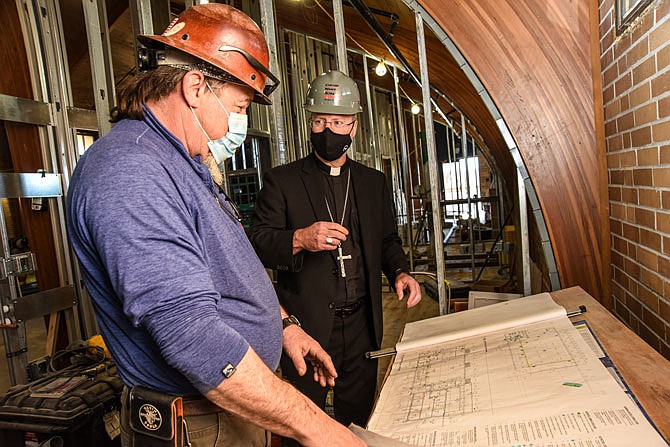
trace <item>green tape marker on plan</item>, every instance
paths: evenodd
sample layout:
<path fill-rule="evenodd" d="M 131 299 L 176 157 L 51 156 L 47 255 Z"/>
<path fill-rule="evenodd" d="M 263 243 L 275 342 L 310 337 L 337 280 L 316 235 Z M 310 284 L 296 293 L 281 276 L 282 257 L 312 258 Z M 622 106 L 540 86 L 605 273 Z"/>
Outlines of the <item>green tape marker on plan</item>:
<path fill-rule="evenodd" d="M 582 387 L 583 385 L 579 383 L 573 382 L 564 382 L 563 384 L 564 386 L 577 387 Z"/>

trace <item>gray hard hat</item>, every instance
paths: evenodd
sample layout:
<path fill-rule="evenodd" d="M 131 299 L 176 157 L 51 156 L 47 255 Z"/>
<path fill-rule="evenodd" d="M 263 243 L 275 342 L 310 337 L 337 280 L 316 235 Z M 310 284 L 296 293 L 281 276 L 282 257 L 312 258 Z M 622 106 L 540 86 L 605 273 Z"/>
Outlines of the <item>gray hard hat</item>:
<path fill-rule="evenodd" d="M 355 81 L 340 71 L 334 70 L 318 75 L 310 84 L 304 106 L 307 111 L 314 113 L 345 115 L 354 115 L 361 111 L 360 98 L 359 90 Z"/>

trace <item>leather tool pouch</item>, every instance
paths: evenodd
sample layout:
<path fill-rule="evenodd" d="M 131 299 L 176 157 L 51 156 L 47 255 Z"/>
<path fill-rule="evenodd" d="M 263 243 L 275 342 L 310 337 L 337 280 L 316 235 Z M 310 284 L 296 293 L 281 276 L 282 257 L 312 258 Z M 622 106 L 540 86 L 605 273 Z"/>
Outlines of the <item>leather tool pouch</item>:
<path fill-rule="evenodd" d="M 138 447 L 185 447 L 185 437 L 187 437 L 183 412 L 183 403 L 181 397 L 160 392 L 137 386 L 130 390 L 130 426 L 132 430 L 133 446 Z"/>

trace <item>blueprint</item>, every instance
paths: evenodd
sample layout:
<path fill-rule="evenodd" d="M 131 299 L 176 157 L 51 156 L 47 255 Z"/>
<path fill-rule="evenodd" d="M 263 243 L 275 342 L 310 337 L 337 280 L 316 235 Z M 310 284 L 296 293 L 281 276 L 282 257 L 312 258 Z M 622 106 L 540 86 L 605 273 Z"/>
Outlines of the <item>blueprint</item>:
<path fill-rule="evenodd" d="M 431 341 L 428 346 L 399 350 L 367 428 L 411 445 L 426 446 L 594 447 L 637 446 L 668 446 L 647 421 L 641 411 L 602 364 L 585 339 L 570 322 L 564 314 L 550 318 L 540 318 L 541 322 L 517 325 L 438 343 Z M 492 318 L 499 318 L 501 314 L 493 305 L 481 309 L 488 309 Z M 421 330 L 420 325 L 412 327 L 411 338 L 416 341 Z M 447 327 L 453 326 L 446 315 L 443 322 Z M 529 306 L 515 304 L 520 312 Z M 487 316 L 479 312 L 478 319 L 485 321 Z M 436 330 L 427 330 L 433 338 Z M 437 321 L 428 322 L 433 329 Z"/>

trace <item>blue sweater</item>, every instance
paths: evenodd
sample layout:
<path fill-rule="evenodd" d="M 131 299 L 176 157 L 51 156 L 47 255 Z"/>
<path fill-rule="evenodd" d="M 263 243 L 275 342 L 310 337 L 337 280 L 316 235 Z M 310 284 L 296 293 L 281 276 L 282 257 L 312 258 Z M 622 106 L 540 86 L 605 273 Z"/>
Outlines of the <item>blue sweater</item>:
<path fill-rule="evenodd" d="M 102 335 L 115 360 L 122 379 L 128 386 L 141 385 L 166 392 L 187 394 L 212 390 L 226 378 L 221 371 L 229 364 L 236 366 L 251 345 L 271 370 L 276 369 L 281 352 L 282 329 L 278 300 L 270 280 L 247 238 L 241 225 L 221 209 L 215 198 L 215 186 L 207 169 L 198 156 L 191 158 L 182 144 L 145 107 L 145 120 L 122 120 L 86 152 L 77 163 L 68 191 L 67 204 L 67 226 L 70 240 L 79 260 L 85 286 L 91 296 Z M 222 206 L 229 206 L 221 196 Z"/>

